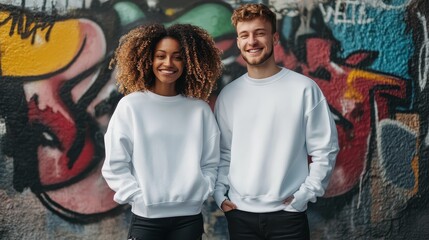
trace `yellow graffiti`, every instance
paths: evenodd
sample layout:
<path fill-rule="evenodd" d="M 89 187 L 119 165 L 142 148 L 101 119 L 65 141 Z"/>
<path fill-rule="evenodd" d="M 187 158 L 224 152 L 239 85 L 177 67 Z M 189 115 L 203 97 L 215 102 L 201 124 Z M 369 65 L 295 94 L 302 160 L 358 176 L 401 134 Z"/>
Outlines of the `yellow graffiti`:
<path fill-rule="evenodd" d="M 418 156 L 414 156 L 411 163 L 412 171 L 413 169 L 415 183 L 412 191 L 412 195 L 414 195 L 418 193 L 419 187 L 419 158 Z"/>
<path fill-rule="evenodd" d="M 364 79 L 375 82 L 378 82 L 382 84 L 386 84 L 397 85 L 394 79 L 389 78 L 383 75 L 378 74 L 360 70 L 352 70 L 348 76 L 346 81 L 347 83 L 347 89 L 344 94 L 344 98 L 347 99 L 353 99 L 357 101 L 358 102 L 362 102 L 364 98 L 364 95 L 360 92 L 358 90 L 355 85 L 355 81 L 358 79 Z"/>
<path fill-rule="evenodd" d="M 67 65 L 74 58 L 82 44 L 82 37 L 80 36 L 79 21 L 77 20 L 57 21 L 52 28 L 48 42 L 45 37 L 47 33 L 48 29 L 37 29 L 34 43 L 31 42 L 31 37 L 23 38 L 16 31 L 10 36 L 12 20 L 0 27 L 0 60 L 1 74 L 4 76 L 37 76 L 53 72 Z M 8 18 L 11 13 L 5 12 L 0 12 L 0 23 Z M 25 15 L 22 20 L 26 21 Z M 29 27 L 34 27 L 34 25 Z"/>

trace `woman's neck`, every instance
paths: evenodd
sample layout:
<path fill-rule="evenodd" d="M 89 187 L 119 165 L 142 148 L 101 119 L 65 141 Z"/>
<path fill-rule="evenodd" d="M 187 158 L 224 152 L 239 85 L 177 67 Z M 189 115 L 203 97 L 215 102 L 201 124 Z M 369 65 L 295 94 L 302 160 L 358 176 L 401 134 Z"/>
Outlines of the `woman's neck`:
<path fill-rule="evenodd" d="M 175 85 L 166 85 L 156 84 L 149 90 L 157 94 L 163 96 L 175 96 L 178 94 L 175 88 Z"/>

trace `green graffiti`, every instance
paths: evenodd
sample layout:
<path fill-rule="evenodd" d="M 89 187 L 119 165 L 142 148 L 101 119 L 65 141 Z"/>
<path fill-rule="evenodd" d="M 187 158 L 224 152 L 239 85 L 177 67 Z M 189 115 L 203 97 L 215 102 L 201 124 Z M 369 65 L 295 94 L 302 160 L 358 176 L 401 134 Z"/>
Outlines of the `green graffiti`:
<path fill-rule="evenodd" d="M 222 36 L 228 34 L 234 33 L 234 29 L 231 24 L 230 19 L 232 14 L 231 10 L 222 5 L 211 3 L 206 3 L 193 8 L 178 18 L 171 22 L 165 24 L 168 26 L 177 23 L 182 23 L 193 24 L 197 26 L 201 27 L 208 31 L 214 38 Z"/>
<path fill-rule="evenodd" d="M 133 22 L 141 18 L 145 18 L 145 15 L 141 9 L 135 4 L 134 3 L 125 1 L 126 2 L 119 2 L 114 5 L 114 9 L 115 9 L 119 16 L 121 25 L 124 26 Z"/>

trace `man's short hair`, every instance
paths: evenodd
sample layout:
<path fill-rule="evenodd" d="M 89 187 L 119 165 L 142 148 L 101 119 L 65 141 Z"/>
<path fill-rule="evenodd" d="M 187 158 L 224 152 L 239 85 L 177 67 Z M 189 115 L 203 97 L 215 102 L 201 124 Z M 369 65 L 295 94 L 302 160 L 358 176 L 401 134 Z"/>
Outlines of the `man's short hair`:
<path fill-rule="evenodd" d="M 268 7 L 263 4 L 244 4 L 236 8 L 233 13 L 231 19 L 232 23 L 235 28 L 237 27 L 238 22 L 242 22 L 249 21 L 253 20 L 257 18 L 261 18 L 264 19 L 270 23 L 271 23 L 272 29 L 273 34 L 277 31 L 276 22 L 276 17 L 275 13 L 271 11 Z"/>

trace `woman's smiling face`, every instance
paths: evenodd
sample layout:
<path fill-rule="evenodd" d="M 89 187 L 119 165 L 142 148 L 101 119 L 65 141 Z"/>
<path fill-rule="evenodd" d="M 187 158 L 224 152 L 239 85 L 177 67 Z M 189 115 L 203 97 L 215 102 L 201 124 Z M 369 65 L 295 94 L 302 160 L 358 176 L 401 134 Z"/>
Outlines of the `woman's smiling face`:
<path fill-rule="evenodd" d="M 180 45 L 178 41 L 170 37 L 167 37 L 162 39 L 157 43 L 154 54 L 153 60 L 153 64 L 152 69 L 156 78 L 155 85 L 163 85 L 167 86 L 172 85 L 170 86 L 174 88 L 176 80 L 182 75 L 184 67 L 184 62 L 183 58 L 181 54 Z"/>

